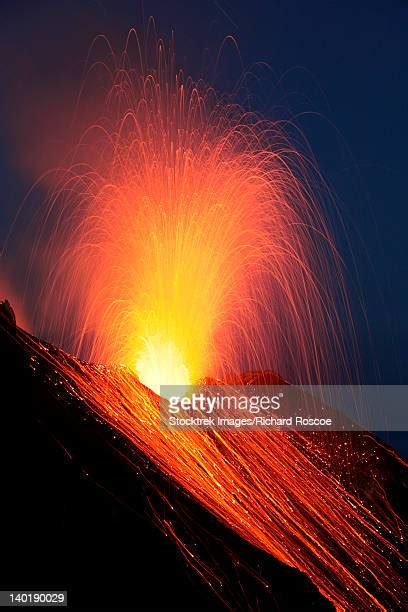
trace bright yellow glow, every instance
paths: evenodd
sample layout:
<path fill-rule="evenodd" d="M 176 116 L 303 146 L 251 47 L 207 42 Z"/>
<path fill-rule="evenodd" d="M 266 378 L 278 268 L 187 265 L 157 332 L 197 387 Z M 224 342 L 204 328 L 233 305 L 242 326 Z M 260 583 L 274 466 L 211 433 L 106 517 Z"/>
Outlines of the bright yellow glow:
<path fill-rule="evenodd" d="M 190 384 L 188 369 L 184 363 L 181 353 L 171 341 L 165 341 L 158 335 L 147 339 L 146 338 L 144 351 L 140 355 L 136 362 L 136 370 L 141 382 L 160 395 L 160 385 L 184 385 L 186 386 Z"/>

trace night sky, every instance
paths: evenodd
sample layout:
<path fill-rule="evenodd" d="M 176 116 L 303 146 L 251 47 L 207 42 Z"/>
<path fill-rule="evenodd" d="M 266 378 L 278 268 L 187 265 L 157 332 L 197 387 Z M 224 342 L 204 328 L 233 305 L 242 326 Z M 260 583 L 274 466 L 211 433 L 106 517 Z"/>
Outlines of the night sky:
<path fill-rule="evenodd" d="M 290 118 L 301 128 L 336 199 L 347 231 L 338 231 L 337 241 L 346 265 L 353 309 L 362 355 L 362 382 L 408 383 L 408 339 L 407 238 L 408 219 L 406 169 L 408 71 L 406 64 L 408 53 L 408 2 L 402 0 L 349 2 L 315 1 L 242 1 L 222 0 L 133 2 L 121 0 L 40 1 L 2 0 L 0 10 L 1 91 L 0 100 L 2 137 L 0 143 L 0 176 L 1 186 L 0 239 L 3 243 L 11 222 L 28 189 L 45 167 L 35 161 L 44 150 L 52 151 L 63 136 L 67 121 L 54 122 L 50 117 L 64 117 L 77 92 L 88 48 L 96 33 L 105 33 L 119 50 L 131 25 L 138 26 L 147 15 L 154 15 L 158 32 L 166 36 L 175 31 L 177 61 L 188 73 L 211 81 L 221 93 L 232 89 L 244 69 L 262 61 L 253 70 L 257 78 L 246 78 L 246 103 L 273 119 Z M 228 34 L 235 38 L 239 52 L 230 41 L 221 45 Z"/>

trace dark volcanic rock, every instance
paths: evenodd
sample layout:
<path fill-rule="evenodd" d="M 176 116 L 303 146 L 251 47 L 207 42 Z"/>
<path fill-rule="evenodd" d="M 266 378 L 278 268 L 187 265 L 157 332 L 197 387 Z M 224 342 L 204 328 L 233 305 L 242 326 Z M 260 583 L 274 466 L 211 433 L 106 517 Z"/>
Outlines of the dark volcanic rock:
<path fill-rule="evenodd" d="M 236 610 L 247 610 L 251 607 L 260 610 L 319 610 L 332 609 L 305 577 L 249 545 L 221 524 L 155 468 L 150 461 L 63 389 L 48 362 L 33 356 L 25 341 L 29 336 L 17 328 L 12 316 L 0 317 L 1 428 L 2 448 L 1 556 L 2 560 L 1 579 L 3 589 L 67 589 L 70 607 L 99 609 L 104 608 L 216 610 L 225 608 L 221 601 L 186 561 L 175 541 L 163 532 L 164 520 L 202 564 L 201 568 L 228 604 Z M 217 586 L 217 577 L 223 582 L 222 588 Z M 263 586 L 261 581 L 269 582 L 269 589 Z"/>

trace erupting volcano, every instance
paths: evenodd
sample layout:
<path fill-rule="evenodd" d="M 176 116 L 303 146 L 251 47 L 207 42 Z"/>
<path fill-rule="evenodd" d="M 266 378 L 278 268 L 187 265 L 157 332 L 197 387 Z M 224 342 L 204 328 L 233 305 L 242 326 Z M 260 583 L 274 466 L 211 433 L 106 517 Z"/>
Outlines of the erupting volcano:
<path fill-rule="evenodd" d="M 59 168 L 52 179 L 56 184 L 40 217 L 41 231 L 32 257 L 46 262 L 36 329 L 59 345 L 91 362 L 123 364 L 137 373 L 146 385 L 158 391 L 160 384 L 194 382 L 206 376 L 222 378 L 225 373 L 270 367 L 296 383 L 327 378 L 334 362 L 341 369 L 343 353 L 340 317 L 344 316 L 345 300 L 339 259 L 325 221 L 318 189 L 323 185 L 310 161 L 291 145 L 282 127 L 217 96 L 213 89 L 202 82 L 196 83 L 176 70 L 174 52 L 159 41 L 152 59 L 143 55 L 138 44 L 136 59 L 130 53 L 137 33 L 131 31 L 125 51 L 114 66 L 104 66 L 110 81 L 102 116 L 85 130 L 66 167 Z"/>
<path fill-rule="evenodd" d="M 249 111 L 203 82 L 195 82 L 177 69 L 173 46 L 159 40 L 152 54 L 134 30 L 130 32 L 123 54 L 110 53 L 111 63 L 92 62 L 83 88 L 95 72 L 104 75 L 107 93 L 102 113 L 86 129 L 66 163 L 53 172 L 47 199 L 36 223 L 40 226 L 32 251 L 28 295 L 38 295 L 33 327 L 37 333 L 68 353 L 19 333 L 34 361 L 44 359 L 51 363 L 63 386 L 126 437 L 201 504 L 250 543 L 305 573 L 338 609 L 390 609 L 403 605 L 404 587 L 398 572 L 400 565 L 401 522 L 388 504 L 376 463 L 387 453 L 371 434 L 318 434 L 265 432 L 173 432 L 159 429 L 159 385 L 194 383 L 207 380 L 270 383 L 273 372 L 294 384 L 326 384 L 339 377 L 350 381 L 342 326 L 352 327 L 340 259 L 329 226 L 327 211 L 331 201 L 324 183 L 309 154 L 291 142 L 284 126 Z M 369 495 L 363 491 L 363 479 L 373 479 Z M 190 552 L 193 565 L 200 567 Z"/>

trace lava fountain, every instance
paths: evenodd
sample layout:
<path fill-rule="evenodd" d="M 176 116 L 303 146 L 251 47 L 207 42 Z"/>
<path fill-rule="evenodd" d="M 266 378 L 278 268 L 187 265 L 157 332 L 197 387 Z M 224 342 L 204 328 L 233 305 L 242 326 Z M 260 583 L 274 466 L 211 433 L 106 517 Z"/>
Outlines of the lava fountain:
<path fill-rule="evenodd" d="M 39 296 L 35 322 L 36 332 L 89 362 L 110 364 L 113 370 L 60 359 L 53 363 L 76 392 L 100 415 L 129 438 L 165 472 L 246 540 L 306 573 L 338 609 L 385 609 L 386 603 L 400 601 L 395 585 L 400 584 L 389 558 L 399 559 L 394 539 L 401 537 L 400 525 L 394 514 L 377 516 L 350 484 L 344 484 L 331 438 L 261 432 L 161 432 L 157 398 L 136 380 L 157 392 L 161 384 L 189 384 L 209 377 L 229 381 L 246 370 L 272 369 L 294 383 L 328 383 L 339 371 L 348 380 L 342 321 L 352 328 L 339 258 L 326 220 L 323 182 L 311 159 L 290 143 L 283 126 L 264 119 L 228 99 L 218 97 L 212 87 L 184 76 L 176 67 L 173 49 L 159 40 L 151 59 L 137 33 L 131 30 L 123 54 L 109 53 L 110 63 L 90 63 L 87 81 L 95 71 L 102 71 L 109 84 L 101 115 L 86 128 L 65 166 L 57 168 L 46 204 L 40 213 L 40 227 L 32 251 L 31 290 Z M 351 436 L 343 436 L 341 442 L 349 480 L 354 451 Z M 375 454 L 376 442 L 370 437 L 371 455 Z M 39 260 L 46 275 L 35 268 Z"/>
<path fill-rule="evenodd" d="M 220 98 L 205 83 L 196 83 L 175 69 L 174 54 L 159 41 L 153 69 L 142 56 L 131 62 L 129 47 L 135 33 L 131 33 L 123 56 L 109 72 L 111 79 L 103 116 L 86 130 L 72 155 L 69 165 L 55 172 L 56 187 L 52 192 L 40 224 L 42 229 L 32 256 L 47 262 L 36 328 L 44 335 L 72 352 L 94 362 L 124 364 L 137 372 L 146 385 L 158 391 L 160 384 L 194 382 L 208 375 L 220 378 L 227 372 L 271 366 L 295 382 L 322 381 L 335 360 L 340 366 L 343 354 L 339 308 L 344 299 L 340 262 L 312 185 L 319 178 L 310 161 L 291 146 L 281 127 Z"/>

